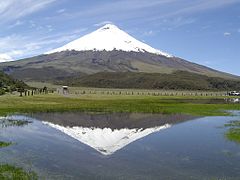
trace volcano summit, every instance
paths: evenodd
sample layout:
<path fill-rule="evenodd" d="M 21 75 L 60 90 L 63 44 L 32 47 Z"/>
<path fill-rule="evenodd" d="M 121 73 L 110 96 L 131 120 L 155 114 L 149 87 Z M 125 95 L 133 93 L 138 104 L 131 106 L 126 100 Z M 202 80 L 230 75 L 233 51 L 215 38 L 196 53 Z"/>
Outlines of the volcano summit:
<path fill-rule="evenodd" d="M 147 52 L 168 57 L 172 57 L 172 56 L 166 53 L 159 50 L 155 49 L 148 45 L 137 40 L 125 32 L 120 29 L 116 26 L 112 24 L 108 24 L 95 31 L 67 44 L 62 47 L 58 48 L 46 53 L 47 54 L 49 54 L 64 51 L 69 51 L 73 50 L 78 51 L 104 51 L 102 50 L 111 51 L 116 50 L 120 51 L 133 52 Z"/>

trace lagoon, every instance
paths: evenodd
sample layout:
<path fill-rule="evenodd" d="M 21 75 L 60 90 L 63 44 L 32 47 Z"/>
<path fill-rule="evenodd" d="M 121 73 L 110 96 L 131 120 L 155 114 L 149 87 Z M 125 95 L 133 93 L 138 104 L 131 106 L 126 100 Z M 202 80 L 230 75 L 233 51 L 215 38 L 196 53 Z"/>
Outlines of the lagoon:
<path fill-rule="evenodd" d="M 240 116 L 240 112 L 234 112 L 234 116 L 226 116 L 200 117 L 178 114 L 172 115 L 134 113 L 112 113 L 108 114 L 100 113 L 96 114 L 90 113 L 47 113 L 23 114 L 8 116 L 0 119 L 5 120 L 32 122 L 21 126 L 13 126 L 1 127 L 0 136 L 0 141 L 13 142 L 13 145 L 0 149 L 0 163 L 5 164 L 7 163 L 22 167 L 27 170 L 35 171 L 39 175 L 40 179 L 151 179 L 239 179 L 240 175 L 240 144 L 226 139 L 225 134 L 229 128 L 224 125 L 235 120 L 239 120 Z"/>

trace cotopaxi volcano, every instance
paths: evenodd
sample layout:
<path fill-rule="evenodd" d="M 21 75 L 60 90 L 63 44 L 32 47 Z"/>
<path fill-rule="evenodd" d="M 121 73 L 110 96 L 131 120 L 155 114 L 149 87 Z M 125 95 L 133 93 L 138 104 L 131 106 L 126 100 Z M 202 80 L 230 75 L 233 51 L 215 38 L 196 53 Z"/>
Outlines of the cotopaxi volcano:
<path fill-rule="evenodd" d="M 172 57 L 172 56 L 159 50 L 155 49 L 148 45 L 137 40 L 125 32 L 120 29 L 116 26 L 111 24 L 108 24 L 95 31 L 67 44 L 62 47 L 58 48 L 46 53 L 47 54 L 55 53 L 58 52 L 75 50 L 76 51 L 111 51 L 115 50 L 129 52 L 147 52 L 168 57 Z"/>
<path fill-rule="evenodd" d="M 97 79 L 97 81 L 102 81 L 98 78 L 100 73 L 121 73 L 128 72 L 130 76 L 137 73 L 141 73 L 140 79 L 145 73 L 149 75 L 150 73 L 162 75 L 160 74 L 170 74 L 178 72 L 186 72 L 191 78 L 191 74 L 212 78 L 235 79 L 235 81 L 239 77 L 222 72 L 197 64 L 185 60 L 156 49 L 144 43 L 137 40 L 116 26 L 111 24 L 107 24 L 93 32 L 69 43 L 59 48 L 50 51 L 38 56 L 26 59 L 10 62 L 0 64 L 0 69 L 16 78 L 27 81 L 57 81 L 66 79 L 81 79 L 83 76 L 86 82 L 87 76 L 91 75 L 91 79 Z M 109 76 L 104 74 L 104 78 L 108 78 Z M 92 78 L 96 73 L 96 77 Z M 89 83 L 85 83 L 86 86 Z"/>

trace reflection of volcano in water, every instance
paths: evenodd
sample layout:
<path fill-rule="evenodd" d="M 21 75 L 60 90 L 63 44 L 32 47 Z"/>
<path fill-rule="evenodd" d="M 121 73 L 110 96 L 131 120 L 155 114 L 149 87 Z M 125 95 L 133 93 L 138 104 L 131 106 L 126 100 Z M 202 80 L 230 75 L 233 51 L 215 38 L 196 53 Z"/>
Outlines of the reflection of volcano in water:
<path fill-rule="evenodd" d="M 145 114 L 129 114 L 123 113 L 107 114 L 95 114 L 73 113 L 65 113 L 61 114 L 57 113 L 49 113 L 47 114 L 38 114 L 32 115 L 36 118 L 42 120 L 44 124 L 48 125 L 89 146 L 93 148 L 99 152 L 105 155 L 110 155 L 126 146 L 127 145 L 135 141 L 153 133 L 168 128 L 173 124 L 189 120 L 194 118 L 192 116 L 174 115 Z"/>
<path fill-rule="evenodd" d="M 65 127 L 46 122 L 43 123 L 46 124 L 61 131 L 79 141 L 87 145 L 88 145 L 101 153 L 105 155 L 109 155 L 113 154 L 113 153 L 131 143 L 152 133 L 160 131 L 161 129 L 165 129 L 169 127 L 171 126 L 167 124 L 163 126 L 151 128 L 143 129 L 129 129 L 125 128 L 120 130 L 116 129 L 112 130 L 111 128 L 106 128 L 100 129 L 102 128 L 69 127 Z"/>

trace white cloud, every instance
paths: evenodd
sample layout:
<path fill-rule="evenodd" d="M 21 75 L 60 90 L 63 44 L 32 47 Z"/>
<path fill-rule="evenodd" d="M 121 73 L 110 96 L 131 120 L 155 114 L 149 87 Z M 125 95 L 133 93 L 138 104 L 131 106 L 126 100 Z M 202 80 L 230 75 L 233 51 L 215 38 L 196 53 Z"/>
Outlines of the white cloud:
<path fill-rule="evenodd" d="M 11 28 L 12 28 L 23 25 L 25 23 L 22 21 L 18 20 L 13 24 L 8 27 Z"/>
<path fill-rule="evenodd" d="M 0 54 L 0 64 L 2 62 L 6 62 L 13 61 L 12 57 L 7 54 Z"/>
<path fill-rule="evenodd" d="M 99 20 L 99 19 L 103 21 L 106 19 L 112 20 L 113 19 L 119 19 L 123 20 L 128 19 L 133 19 L 137 17 L 141 17 L 144 18 L 148 17 L 148 12 L 153 8 L 159 7 L 165 9 L 164 5 L 168 5 L 174 2 L 176 2 L 179 0 L 160 0 L 162 1 L 156 0 L 147 1 L 145 0 L 120 0 L 116 1 L 112 1 L 103 3 L 95 3 L 94 5 L 90 6 L 87 8 L 79 8 L 79 12 L 67 12 L 65 18 L 68 19 L 73 19 L 71 18 L 77 19 L 81 18 L 82 19 L 87 19 L 88 21 L 93 20 Z M 57 16 L 53 17 L 51 18 L 60 18 Z M 158 13 L 159 15 L 159 11 L 158 9 Z"/>
<path fill-rule="evenodd" d="M 56 11 L 58 12 L 57 13 L 61 14 L 65 12 L 67 10 L 65 9 L 60 9 Z"/>
<path fill-rule="evenodd" d="M 52 25 L 47 25 L 46 27 L 50 33 L 51 32 L 54 30 L 54 29 Z"/>
<path fill-rule="evenodd" d="M 116 22 L 116 21 L 120 22 L 120 21 L 124 22 L 132 20 L 132 21 L 140 23 L 146 23 L 150 21 L 158 23 L 158 19 L 174 18 L 178 18 L 179 16 L 183 16 L 195 14 L 200 12 L 204 12 L 210 10 L 225 7 L 233 4 L 240 3 L 240 0 L 197 0 L 193 1 L 185 0 L 153 0 L 149 1 L 143 0 L 120 0 L 116 1 L 112 1 L 105 3 L 97 3 L 87 8 L 82 8 L 80 7 L 78 12 L 75 11 L 71 12 L 65 13 L 65 16 L 48 17 L 53 20 L 61 18 L 61 20 L 78 19 L 82 19 L 82 21 L 88 21 L 97 22 L 102 21 L 108 19 L 108 20 Z"/>
<path fill-rule="evenodd" d="M 188 3 L 182 8 L 174 12 L 165 15 L 168 16 L 172 16 L 186 14 L 191 14 L 200 12 L 223 7 L 233 4 L 238 3 L 240 2 L 239 0 L 203 0 L 199 1 L 200 0 L 196 1 L 188 1 L 191 3 Z"/>
<path fill-rule="evenodd" d="M 35 28 L 37 26 L 35 22 L 31 20 L 29 21 L 30 27 L 31 28 Z"/>
<path fill-rule="evenodd" d="M 188 18 L 182 17 L 178 16 L 180 17 L 168 18 L 162 20 L 164 21 L 160 21 L 160 24 L 164 25 L 164 27 L 167 27 L 173 29 L 171 28 L 176 28 L 186 25 L 192 24 L 196 22 L 196 19 L 192 18 Z"/>
<path fill-rule="evenodd" d="M 206 66 L 212 65 L 212 61 L 203 61 L 203 64 L 208 65 Z"/>
<path fill-rule="evenodd" d="M 153 30 L 150 30 L 145 32 L 144 31 L 143 36 L 153 36 L 154 34 Z"/>
<path fill-rule="evenodd" d="M 167 7 L 166 6 L 162 6 L 162 14 L 161 12 L 154 16 L 149 18 L 145 18 L 149 21 L 157 21 L 161 19 L 173 18 L 177 18 L 180 16 L 188 16 L 199 13 L 207 11 L 214 9 L 223 8 L 230 5 L 240 3 L 240 0 L 198 0 L 192 1 L 186 0 L 182 0 L 180 4 L 178 2 L 180 1 L 175 1 L 174 3 Z M 170 9 L 168 11 L 164 11 L 164 7 L 166 10 L 166 8 Z"/>
<path fill-rule="evenodd" d="M 4 53 L 5 60 L 10 59 L 8 60 L 15 59 L 19 59 L 27 57 L 41 54 L 71 41 L 75 39 L 80 37 L 80 34 L 87 30 L 86 28 L 82 28 L 82 29 L 73 30 L 73 31 L 66 33 L 58 33 L 51 35 L 43 37 L 45 38 L 37 37 L 39 38 L 28 36 L 22 36 L 14 34 L 4 37 L 0 38 L 0 54 L 3 55 Z M 5 56 L 8 55 L 9 57 Z"/>
<path fill-rule="evenodd" d="M 108 24 L 113 24 L 113 22 L 109 21 L 103 21 L 101 22 L 93 25 L 96 27 L 98 27 Z"/>
<path fill-rule="evenodd" d="M 56 1 L 57 0 L 20 0 L 22 1 L 16 0 L 6 0 L 0 2 L 0 17 L 1 21 L 0 23 L 3 23 L 18 19 L 22 17 L 36 12 L 42 9 L 52 3 Z"/>
<path fill-rule="evenodd" d="M 231 33 L 229 32 L 224 32 L 224 36 L 231 36 Z"/>

